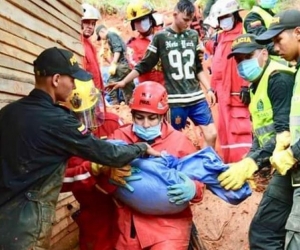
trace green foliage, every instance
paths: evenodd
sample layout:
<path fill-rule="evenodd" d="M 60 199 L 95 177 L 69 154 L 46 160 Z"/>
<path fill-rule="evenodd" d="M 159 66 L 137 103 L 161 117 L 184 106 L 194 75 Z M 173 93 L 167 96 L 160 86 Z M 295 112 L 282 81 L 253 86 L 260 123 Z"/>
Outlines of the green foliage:
<path fill-rule="evenodd" d="M 110 15 L 118 13 L 124 14 L 126 9 L 126 7 L 130 0 L 83 0 L 83 2 L 86 2 L 91 4 L 100 9 L 101 13 L 109 14 Z M 178 0 L 148 0 L 151 2 L 155 9 L 159 9 L 168 10 L 172 9 L 175 4 Z M 275 12 L 293 6 L 297 1 L 298 0 L 278 0 L 278 3 L 275 9 Z M 238 0 L 243 8 L 246 9 L 251 9 L 252 7 L 256 2 L 256 0 Z M 203 0 L 205 2 L 209 0 Z M 223 0 L 218 0 L 221 1 Z"/>
<path fill-rule="evenodd" d="M 247 9 L 251 9 L 254 4 L 255 4 L 256 0 L 241 0 L 239 1 L 242 7 L 242 8 Z"/>
<path fill-rule="evenodd" d="M 109 14 L 124 13 L 125 13 L 126 7 L 130 1 L 131 0 L 85 0 L 82 2 L 87 2 L 100 9 L 101 13 Z M 170 4 L 177 2 L 178 1 L 158 0 L 149 0 L 149 1 L 153 6 L 156 9 L 168 9 L 170 8 Z M 173 9 L 173 4 L 172 7 Z"/>

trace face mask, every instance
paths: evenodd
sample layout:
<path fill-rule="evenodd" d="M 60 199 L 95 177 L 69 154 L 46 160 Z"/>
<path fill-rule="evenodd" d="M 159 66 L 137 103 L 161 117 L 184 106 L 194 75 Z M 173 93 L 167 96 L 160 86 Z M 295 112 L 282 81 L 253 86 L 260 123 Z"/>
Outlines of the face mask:
<path fill-rule="evenodd" d="M 246 80 L 250 82 L 252 82 L 258 78 L 261 74 L 263 70 L 264 69 L 259 66 L 258 59 L 261 53 L 258 56 L 258 57 L 246 60 L 243 61 L 238 64 L 238 72 L 241 77 Z"/>
<path fill-rule="evenodd" d="M 138 22 L 135 22 L 135 28 L 138 32 L 142 33 L 146 33 L 151 27 L 151 23 L 149 17 L 147 17 Z"/>
<path fill-rule="evenodd" d="M 221 30 L 227 31 L 231 30 L 233 28 L 234 24 L 234 18 L 235 17 L 231 16 L 220 20 L 220 27 L 223 29 Z"/>
<path fill-rule="evenodd" d="M 277 2 L 277 0 L 261 0 L 260 2 L 260 6 L 265 9 L 270 9 L 274 8 Z"/>
<path fill-rule="evenodd" d="M 161 135 L 161 123 L 155 126 L 147 128 L 145 128 L 142 126 L 134 123 L 133 125 L 133 129 L 132 129 L 135 134 L 140 138 L 145 140 L 146 141 L 152 140 Z"/>

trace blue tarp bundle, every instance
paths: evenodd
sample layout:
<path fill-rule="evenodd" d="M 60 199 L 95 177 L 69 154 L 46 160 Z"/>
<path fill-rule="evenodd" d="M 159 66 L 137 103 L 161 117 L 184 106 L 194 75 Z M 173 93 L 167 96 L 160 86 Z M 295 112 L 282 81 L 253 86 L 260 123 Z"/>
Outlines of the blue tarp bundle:
<path fill-rule="evenodd" d="M 134 189 L 133 193 L 124 188 L 120 187 L 116 192 L 116 196 L 123 202 L 141 213 L 157 215 L 178 213 L 184 210 L 189 204 L 176 205 L 169 202 L 169 198 L 167 195 L 167 187 L 174 184 L 183 182 L 178 175 L 178 171 L 183 172 L 193 180 L 197 180 L 205 184 L 207 188 L 220 198 L 231 204 L 237 205 L 251 195 L 252 191 L 247 182 L 241 189 L 234 191 L 227 191 L 221 187 L 217 178 L 220 173 L 228 169 L 228 165 L 225 165 L 216 153 L 210 146 L 206 148 L 196 152 L 180 159 L 165 153 L 162 157 L 154 158 L 138 158 L 131 162 L 132 167 L 140 170 L 133 173 L 133 175 L 139 175 L 143 178 L 138 181 L 133 181 L 129 183 Z M 120 141 L 114 143 L 120 144 Z"/>

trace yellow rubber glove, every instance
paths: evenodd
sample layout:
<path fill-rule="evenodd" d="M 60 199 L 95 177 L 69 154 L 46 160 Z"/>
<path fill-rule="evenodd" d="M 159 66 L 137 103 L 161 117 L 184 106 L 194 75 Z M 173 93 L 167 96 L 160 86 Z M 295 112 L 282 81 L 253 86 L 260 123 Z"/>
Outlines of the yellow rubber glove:
<path fill-rule="evenodd" d="M 115 75 L 116 74 L 117 64 L 116 63 L 112 63 L 110 66 L 108 71 L 110 75 Z"/>
<path fill-rule="evenodd" d="M 247 157 L 240 161 L 239 162 L 230 164 L 230 168 L 218 176 L 218 180 L 220 181 L 220 185 L 226 189 L 227 190 L 237 190 L 241 188 L 245 183 L 247 180 L 251 179 L 254 173 L 254 172 L 258 170 L 258 166 L 252 158 Z"/>
<path fill-rule="evenodd" d="M 284 175 L 286 175 L 287 171 L 292 168 L 297 161 L 294 157 L 291 148 L 288 148 L 288 149 L 275 153 L 272 154 L 274 155 L 270 158 L 270 162 L 273 167 L 277 170 L 279 174 Z"/>
<path fill-rule="evenodd" d="M 114 168 L 106 166 L 101 165 L 96 163 L 92 163 L 91 167 L 93 175 L 97 176 L 101 174 L 103 174 L 107 176 L 112 180 L 118 183 L 118 184 L 125 185 L 126 183 L 127 182 L 123 178 L 131 176 L 131 166 L 129 165 L 127 165 L 121 168 Z"/>
<path fill-rule="evenodd" d="M 276 144 L 275 148 L 273 152 L 273 155 L 288 148 L 290 145 L 291 139 L 290 132 L 288 131 L 284 131 L 282 132 L 277 134 L 276 137 Z"/>

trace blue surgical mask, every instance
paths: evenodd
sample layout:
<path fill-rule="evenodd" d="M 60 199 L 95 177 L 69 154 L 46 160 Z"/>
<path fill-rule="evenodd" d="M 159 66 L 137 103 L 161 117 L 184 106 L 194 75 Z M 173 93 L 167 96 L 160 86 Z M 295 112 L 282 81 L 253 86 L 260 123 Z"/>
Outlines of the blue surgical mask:
<path fill-rule="evenodd" d="M 232 30 L 232 29 L 234 25 L 234 17 L 232 16 L 227 17 L 222 19 L 220 19 L 220 26 L 222 30 L 227 31 Z"/>
<path fill-rule="evenodd" d="M 261 68 L 258 61 L 258 58 L 260 55 L 259 53 L 258 57 L 245 60 L 243 61 L 238 64 L 238 72 L 241 77 L 246 80 L 250 82 L 252 82 L 258 78 L 261 74 L 263 70 L 263 68 Z"/>
<path fill-rule="evenodd" d="M 146 140 L 144 141 L 149 141 L 154 139 L 161 135 L 161 123 L 155 126 L 147 128 L 145 128 L 142 126 L 134 123 L 132 129 L 135 134 L 140 138 Z"/>
<path fill-rule="evenodd" d="M 265 9 L 270 9 L 274 8 L 278 0 L 261 0 L 260 2 L 260 6 Z"/>

